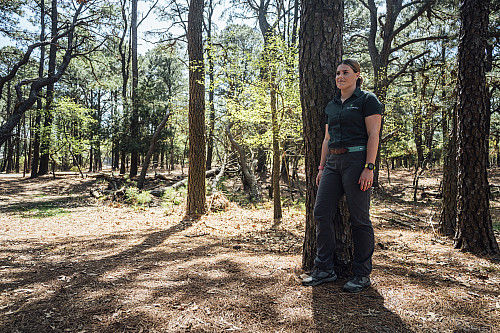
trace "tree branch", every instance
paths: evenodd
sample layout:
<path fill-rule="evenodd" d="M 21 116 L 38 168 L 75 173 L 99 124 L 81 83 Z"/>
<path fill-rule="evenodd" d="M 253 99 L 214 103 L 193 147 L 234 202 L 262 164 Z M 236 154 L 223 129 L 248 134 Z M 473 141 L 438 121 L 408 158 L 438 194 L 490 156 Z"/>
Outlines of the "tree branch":
<path fill-rule="evenodd" d="M 20 61 L 14 65 L 11 71 L 5 76 L 0 78 L 0 96 L 1 94 L 5 83 L 13 79 L 17 73 L 18 70 L 29 61 L 32 52 L 36 48 L 54 43 L 59 39 L 66 36 L 70 32 L 67 30 L 62 33 L 55 36 L 49 41 L 40 42 L 30 45 Z"/>
<path fill-rule="evenodd" d="M 362 5 L 369 10 L 370 10 L 370 8 L 368 4 L 363 0 L 359 0 L 359 3 L 360 1 Z"/>
<path fill-rule="evenodd" d="M 400 32 L 406 28 L 412 23 L 419 17 L 434 4 L 435 0 L 426 0 L 426 1 L 415 14 L 411 17 L 405 22 L 399 26 L 399 28 L 394 31 L 391 37 L 393 38 L 399 34 Z"/>
<path fill-rule="evenodd" d="M 428 50 L 410 59 L 405 63 L 400 71 L 393 75 L 389 77 L 388 78 L 388 82 L 387 86 L 389 86 L 393 81 L 404 73 L 406 72 L 406 70 L 410 64 L 414 62 L 417 59 L 423 56 L 428 53 L 430 53 L 430 51 Z"/>
<path fill-rule="evenodd" d="M 137 25 L 138 28 L 149 15 L 154 8 L 155 8 L 159 1 L 160 0 L 156 0 L 156 1 L 149 9 L 147 13 L 141 20 Z"/>
<path fill-rule="evenodd" d="M 370 14 L 370 29 L 368 42 L 368 46 L 371 58 L 372 58 L 372 62 L 380 56 L 380 53 L 378 49 L 376 44 L 377 24 L 377 7 L 375 4 L 374 0 L 368 0 L 368 7 Z M 378 70 L 378 67 L 373 69 Z"/>
<path fill-rule="evenodd" d="M 391 49 L 390 52 L 391 53 L 392 53 L 401 49 L 409 45 L 420 42 L 424 41 L 433 40 L 439 40 L 448 39 L 448 36 L 429 36 L 431 37 L 426 37 L 414 39 L 406 42 Z"/>
<path fill-rule="evenodd" d="M 85 3 L 82 1 L 80 4 L 73 17 L 73 21 L 65 33 L 68 37 L 67 46 L 62 62 L 58 68 L 56 73 L 47 77 L 34 79 L 31 83 L 30 92 L 27 99 L 22 99 L 22 93 L 20 88 L 22 85 L 29 84 L 28 80 L 21 81 L 16 87 L 16 92 L 21 98 L 16 105 L 12 114 L 5 123 L 0 126 L 0 147 L 6 141 L 12 131 L 19 122 L 23 114 L 32 107 L 36 100 L 40 90 L 47 85 L 56 83 L 61 77 L 67 68 L 72 58 L 72 53 L 74 49 L 73 41 L 74 37 L 74 30 L 78 23 L 78 17 Z"/>
<path fill-rule="evenodd" d="M 349 40 L 351 41 L 356 37 L 364 39 L 368 41 L 370 39 L 368 38 L 370 37 L 359 34 L 354 34 Z"/>
<path fill-rule="evenodd" d="M 401 10 L 403 10 L 409 7 L 415 6 L 416 5 L 422 3 L 422 0 L 416 0 L 414 1 L 413 1 L 403 5 L 401 8 Z"/>

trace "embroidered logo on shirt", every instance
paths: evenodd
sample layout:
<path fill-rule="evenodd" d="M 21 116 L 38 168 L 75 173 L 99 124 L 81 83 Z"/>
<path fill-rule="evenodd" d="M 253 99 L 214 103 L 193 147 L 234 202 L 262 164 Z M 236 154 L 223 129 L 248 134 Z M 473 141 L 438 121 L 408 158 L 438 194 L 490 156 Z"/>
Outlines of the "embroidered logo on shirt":
<path fill-rule="evenodd" d="M 359 106 L 351 105 L 350 105 L 345 108 L 345 109 L 350 111 L 353 110 L 359 110 Z"/>

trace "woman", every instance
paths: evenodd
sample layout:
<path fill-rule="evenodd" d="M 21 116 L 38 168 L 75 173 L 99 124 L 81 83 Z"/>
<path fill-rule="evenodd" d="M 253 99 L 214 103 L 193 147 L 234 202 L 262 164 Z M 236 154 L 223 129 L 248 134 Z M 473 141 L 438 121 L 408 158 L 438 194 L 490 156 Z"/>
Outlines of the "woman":
<path fill-rule="evenodd" d="M 371 258 L 374 250 L 374 234 L 369 215 L 370 195 L 379 141 L 382 106 L 374 94 L 360 89 L 363 80 L 360 74 L 360 65 L 356 60 L 346 59 L 337 67 L 336 84 L 341 92 L 326 107 L 327 123 L 321 153 L 321 160 L 316 181 L 318 189 L 314 212 L 317 228 L 317 254 L 315 260 L 315 267 L 311 275 L 303 279 L 303 285 L 312 286 L 337 280 L 333 265 L 334 252 L 336 245 L 333 221 L 341 195 L 345 194 L 348 204 L 354 249 L 354 254 L 352 270 L 353 278 L 344 285 L 343 290 L 349 292 L 359 292 L 371 285 L 370 276 L 372 268 Z"/>

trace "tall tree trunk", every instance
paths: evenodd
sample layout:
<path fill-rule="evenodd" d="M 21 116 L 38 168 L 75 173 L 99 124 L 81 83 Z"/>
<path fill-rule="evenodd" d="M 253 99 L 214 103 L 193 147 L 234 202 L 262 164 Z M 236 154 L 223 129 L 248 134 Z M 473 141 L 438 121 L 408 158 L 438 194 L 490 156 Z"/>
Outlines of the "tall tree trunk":
<path fill-rule="evenodd" d="M 120 153 L 120 174 L 123 175 L 126 173 L 126 152 L 125 150 L 121 150 Z"/>
<path fill-rule="evenodd" d="M 31 135 L 33 139 L 33 151 L 31 167 L 31 178 L 36 178 L 38 175 L 38 170 L 40 154 L 40 136 L 41 118 L 41 114 L 43 107 L 41 98 L 37 98 L 37 107 L 36 111 L 35 122 Z M 41 23 L 40 41 L 43 42 L 45 38 L 45 0 L 41 0 L 40 3 L 40 25 Z M 44 73 L 45 51 L 45 45 L 40 46 L 39 76 L 39 77 L 43 77 Z"/>
<path fill-rule="evenodd" d="M 137 142 L 139 139 L 139 127 L 138 100 L 138 58 L 137 49 L 138 43 L 137 28 L 138 24 L 137 17 L 137 4 L 138 0 L 132 0 L 131 34 L 131 40 L 132 48 L 131 46 L 132 58 L 132 104 L 130 126 L 132 142 L 131 153 L 130 177 L 136 176 L 138 172 L 138 147 Z"/>
<path fill-rule="evenodd" d="M 20 133 L 18 129 L 17 141 L 15 136 L 10 137 L 7 143 L 8 150 L 6 165 L 6 172 L 9 173 L 13 171 L 14 165 L 14 147 L 20 136 Z M 12 95 L 11 83 L 10 80 L 8 84 L 7 95 L 7 101 L 6 106 L 8 116 L 11 113 Z M 19 125 L 18 128 L 19 130 Z"/>
<path fill-rule="evenodd" d="M 97 101 L 95 113 L 96 117 L 94 137 L 95 138 L 94 143 L 94 171 L 102 171 L 101 148 L 100 144 L 101 142 L 101 132 L 102 116 L 101 97 L 101 93 L 102 95 L 101 89 L 98 89 L 97 94 Z"/>
<path fill-rule="evenodd" d="M 275 63 L 277 60 L 277 52 L 276 47 L 273 43 L 273 38 L 279 38 L 276 34 L 272 26 L 268 21 L 267 17 L 268 13 L 269 1 L 261 1 L 258 7 L 254 7 L 258 14 L 258 22 L 264 42 L 264 52 L 260 70 L 262 79 L 266 81 L 269 87 L 271 116 L 271 122 L 273 142 L 272 145 L 273 149 L 272 156 L 272 193 L 274 209 L 274 219 L 281 219 L 282 215 L 281 201 L 279 181 L 280 179 L 280 160 L 279 137 L 279 128 L 276 101 L 277 87 L 275 82 L 276 78 Z M 264 149 L 260 146 L 258 152 L 258 162 L 257 171 L 265 176 L 265 165 L 266 157 Z M 265 132 L 264 127 L 261 133 Z"/>
<path fill-rule="evenodd" d="M 188 177 L 187 215 L 197 215 L 205 213 L 205 172 L 206 162 L 205 117 L 204 65 L 203 54 L 202 32 L 204 0 L 191 0 L 188 17 L 188 36 L 189 72 L 189 169 Z"/>
<path fill-rule="evenodd" d="M 421 106 L 417 105 L 414 109 L 413 118 L 413 130 L 414 140 L 416 148 L 417 154 L 417 160 L 416 169 L 417 169 L 423 166 L 424 156 L 424 148 L 422 136 L 423 134 L 423 111 Z M 411 72 L 411 77 L 413 93 L 414 97 L 417 98 L 418 94 L 417 79 L 416 81 L 415 72 Z"/>
<path fill-rule="evenodd" d="M 41 152 L 40 163 L 38 173 L 40 175 L 48 174 L 51 130 L 53 117 L 52 112 L 52 103 L 54 99 L 54 83 L 47 85 L 47 90 L 43 130 L 43 134 L 41 142 Z M 49 77 L 54 76 L 56 67 L 57 47 L 58 49 L 57 43 L 51 43 L 49 53 L 49 60 L 48 75 Z M 52 0 L 51 11 L 51 37 L 54 38 L 58 32 L 58 19 L 57 0 Z"/>
<path fill-rule="evenodd" d="M 290 158 L 289 153 L 290 155 L 289 149 L 291 145 L 289 142 L 291 142 L 289 137 L 287 137 L 284 141 L 284 143 L 282 149 L 283 152 L 282 155 L 280 171 L 280 180 L 285 183 L 290 185 L 290 169 L 289 171 L 290 165 Z"/>
<path fill-rule="evenodd" d="M 275 81 L 274 69 L 270 70 L 274 72 L 271 76 L 270 91 L 271 108 L 272 120 L 272 132 L 273 154 L 273 170 L 272 175 L 273 197 L 273 216 L 275 220 L 280 220 L 282 217 L 281 196 L 280 189 L 280 158 L 279 131 L 278 114 L 276 103 L 276 91 L 277 87 Z"/>
<path fill-rule="evenodd" d="M 15 155 L 15 159 L 14 168 L 16 173 L 19 173 L 20 171 L 21 148 L 21 141 L 22 135 L 21 133 L 22 127 L 23 122 L 21 122 L 18 127 L 18 135 L 16 138 Z"/>
<path fill-rule="evenodd" d="M 209 0 L 209 6 L 208 10 L 209 14 L 207 18 L 207 28 L 208 50 L 207 54 L 209 67 L 209 89 L 208 93 L 209 101 L 209 123 L 208 128 L 209 128 L 207 144 L 207 151 L 206 170 L 210 170 L 212 168 L 212 164 L 214 144 L 215 118 L 214 91 L 215 87 L 214 69 L 214 65 L 213 52 L 214 54 L 212 39 L 212 20 L 214 8 L 213 0 Z"/>
<path fill-rule="evenodd" d="M 119 92 L 117 91 L 112 92 L 113 98 L 113 105 L 111 111 L 112 111 L 111 118 L 113 123 L 112 128 L 114 129 L 112 135 L 112 170 L 114 171 L 119 169 L 119 147 L 120 143 L 118 134 L 117 133 L 119 129 L 118 118 L 118 96 Z"/>
<path fill-rule="evenodd" d="M 30 157 L 29 148 L 31 140 L 27 140 L 28 136 L 27 130 L 28 131 L 26 123 L 26 114 L 24 114 L 23 117 L 23 126 L 22 124 L 23 132 L 23 139 L 24 137 L 23 144 L 23 155 L 24 159 L 23 166 L 23 179 L 29 171 L 30 165 L 30 160 L 29 155 Z M 29 122 L 29 117 L 28 120 Z"/>
<path fill-rule="evenodd" d="M 11 137 L 10 137 L 6 139 L 6 145 L 4 146 L 4 150 L 3 154 L 4 158 L 2 162 L 2 164 L 0 168 L 0 172 L 5 172 L 6 167 L 7 163 L 7 158 L 5 158 L 8 154 L 8 148 L 10 143 Z"/>
<path fill-rule="evenodd" d="M 13 136 L 9 138 L 7 142 L 7 150 L 6 163 L 5 172 L 7 173 L 11 173 L 13 169 L 14 147 L 14 136 Z"/>
<path fill-rule="evenodd" d="M 121 8 L 122 20 L 124 25 L 122 33 L 118 47 L 119 47 L 121 65 L 122 85 L 122 89 L 121 93 L 122 97 L 123 113 L 123 119 L 128 118 L 129 114 L 129 105 L 128 100 L 127 91 L 129 76 L 129 67 L 131 54 L 130 49 L 131 48 L 127 49 L 125 42 L 128 30 L 127 8 L 126 4 L 128 0 L 121 0 Z M 122 123 L 121 127 L 124 127 L 124 133 L 120 137 L 121 144 L 118 148 L 120 157 L 120 174 L 126 174 L 126 152 L 124 145 L 126 141 L 126 137 L 125 130 L 129 130 L 129 127 Z"/>
<path fill-rule="evenodd" d="M 461 23 L 458 53 L 458 103 L 457 107 L 458 125 L 458 205 L 457 238 L 456 247 L 468 251 L 478 254 L 498 254 L 500 251 L 493 232 L 489 201 L 489 188 L 487 176 L 488 150 L 487 140 L 489 132 L 490 111 L 487 107 L 486 99 L 488 95 L 486 83 L 485 64 L 486 33 L 488 29 L 489 15 L 489 0 L 463 0 L 460 7 Z"/>
<path fill-rule="evenodd" d="M 321 156 L 321 147 L 324 137 L 326 118 L 324 110 L 327 104 L 334 96 L 336 86 L 335 81 L 336 66 L 341 60 L 342 50 L 343 2 L 339 0 L 303 0 L 301 9 L 299 61 L 299 68 L 303 129 L 305 144 L 306 200 L 306 227 L 302 260 L 302 265 L 304 269 L 312 268 L 316 252 L 316 226 L 313 214 L 317 188 L 315 182 L 317 171 Z M 342 247 L 342 240 L 338 240 L 337 244 Z M 343 230 L 346 228 L 336 225 L 338 229 Z"/>

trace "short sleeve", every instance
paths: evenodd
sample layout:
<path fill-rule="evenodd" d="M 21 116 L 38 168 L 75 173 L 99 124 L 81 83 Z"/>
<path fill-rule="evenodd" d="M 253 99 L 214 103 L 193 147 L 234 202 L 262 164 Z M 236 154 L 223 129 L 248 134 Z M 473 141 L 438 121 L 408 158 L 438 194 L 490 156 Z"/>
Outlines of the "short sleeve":
<path fill-rule="evenodd" d="M 376 95 L 370 92 L 367 92 L 365 102 L 363 108 L 364 117 L 367 117 L 376 114 L 382 114 L 382 105 L 376 96 Z"/>

